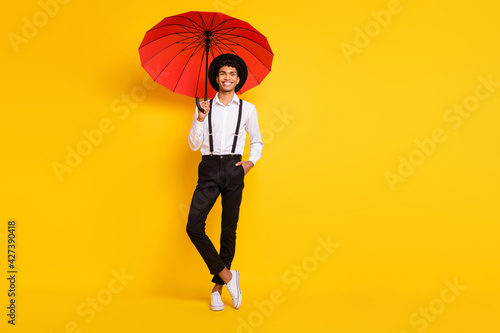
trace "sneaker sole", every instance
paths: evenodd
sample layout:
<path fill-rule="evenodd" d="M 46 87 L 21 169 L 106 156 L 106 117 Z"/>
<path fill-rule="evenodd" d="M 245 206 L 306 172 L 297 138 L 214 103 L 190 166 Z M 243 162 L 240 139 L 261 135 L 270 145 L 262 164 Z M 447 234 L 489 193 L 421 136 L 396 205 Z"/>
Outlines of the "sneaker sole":
<path fill-rule="evenodd" d="M 213 311 L 220 311 L 224 309 L 225 307 L 226 306 L 215 307 L 211 305 L 210 304 L 210 309 Z"/>
<path fill-rule="evenodd" d="M 237 304 L 234 305 L 235 310 L 236 309 L 239 309 L 241 305 L 242 299 L 242 294 L 240 288 L 239 271 L 236 271 L 236 275 L 237 283 L 238 291 L 237 289 L 238 295 L 239 295 Z"/>

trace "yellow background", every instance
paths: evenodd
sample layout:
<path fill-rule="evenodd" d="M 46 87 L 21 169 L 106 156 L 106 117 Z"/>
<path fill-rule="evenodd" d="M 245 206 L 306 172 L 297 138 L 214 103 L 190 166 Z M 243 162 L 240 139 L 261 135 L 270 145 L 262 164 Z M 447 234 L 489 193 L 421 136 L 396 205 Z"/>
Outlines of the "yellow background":
<path fill-rule="evenodd" d="M 456 129 L 443 118 L 452 105 L 473 101 L 482 78 L 500 82 L 500 47 L 498 41 L 499 2 L 482 0 L 469 2 L 417 0 L 387 1 L 308 1 L 276 2 L 256 0 L 103 2 L 71 0 L 65 4 L 32 0 L 6 3 L 2 11 L 1 68 L 2 73 L 0 137 L 1 149 L 0 269 L 7 276 L 6 237 L 8 220 L 16 219 L 18 236 L 17 326 L 7 325 L 7 280 L 1 283 L 2 332 L 388 332 L 499 332 L 499 209 L 500 87 L 496 87 Z M 218 314 L 208 310 L 211 285 L 208 271 L 185 232 L 187 211 L 195 185 L 200 153 L 189 150 L 187 139 L 194 108 L 194 99 L 172 93 L 162 86 L 151 86 L 145 71 L 141 68 L 137 49 L 146 31 L 165 17 L 191 10 L 220 11 L 247 21 L 267 36 L 275 55 L 272 71 L 262 84 L 241 96 L 256 105 L 265 143 L 262 158 L 247 176 L 238 232 L 237 252 L 233 267 L 242 271 L 243 306 L 238 312 L 231 307 L 227 292 L 222 294 L 227 308 Z M 52 163 L 66 164 L 67 147 L 76 148 L 87 140 L 83 131 L 97 130 L 104 119 L 112 127 L 82 160 L 59 180 Z M 411 155 L 423 163 L 391 188 L 386 173 L 397 174 L 402 159 Z M 436 128 L 445 133 L 445 142 L 436 143 L 429 156 L 419 153 L 415 140 L 428 140 Z M 36 19 L 40 27 L 16 47 L 9 38 L 23 35 L 23 25 Z M 217 203 L 208 220 L 208 233 L 217 241 L 220 208 Z M 107 301 L 92 317 L 77 310 L 96 297 Z M 129 279 L 117 293 L 110 293 L 109 285 L 119 288 L 114 274 L 125 271 Z M 372 13 L 397 8 L 382 27 Z M 339 245 L 330 253 L 318 248 L 328 240 Z M 349 44 L 358 51 L 346 57 L 340 46 Z M 52 16 L 45 15 L 41 3 L 51 3 Z M 452 293 L 448 285 L 456 282 L 465 289 Z M 368 26 L 371 37 L 359 37 Z M 428 318 L 419 312 L 431 307 Z"/>

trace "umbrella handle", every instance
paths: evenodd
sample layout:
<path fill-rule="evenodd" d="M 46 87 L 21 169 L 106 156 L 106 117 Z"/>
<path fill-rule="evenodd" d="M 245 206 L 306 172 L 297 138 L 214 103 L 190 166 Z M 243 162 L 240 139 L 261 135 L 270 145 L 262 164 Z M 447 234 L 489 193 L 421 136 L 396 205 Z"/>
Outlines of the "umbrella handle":
<path fill-rule="evenodd" d="M 196 104 L 198 108 L 198 110 L 203 110 L 203 109 L 200 104 L 199 101 L 200 100 L 199 97 L 196 97 Z M 205 95 L 204 101 L 207 101 L 208 99 Z"/>

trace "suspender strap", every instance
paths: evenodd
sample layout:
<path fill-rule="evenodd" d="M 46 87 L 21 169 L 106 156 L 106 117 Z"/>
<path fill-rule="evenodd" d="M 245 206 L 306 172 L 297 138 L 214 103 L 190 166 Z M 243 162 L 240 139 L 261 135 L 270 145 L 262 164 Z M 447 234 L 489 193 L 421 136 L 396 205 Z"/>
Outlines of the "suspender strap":
<path fill-rule="evenodd" d="M 211 156 L 213 152 L 213 141 L 212 128 L 212 124 L 211 117 L 212 111 L 213 99 L 211 99 L 210 102 L 210 110 L 208 116 L 209 134 L 209 138 L 210 152 Z"/>
<path fill-rule="evenodd" d="M 239 129 L 241 121 L 242 114 L 242 110 L 243 100 L 240 99 L 239 110 L 237 123 L 236 127 L 235 132 L 231 154 L 234 154 L 235 152 L 236 147 L 238 138 Z"/>

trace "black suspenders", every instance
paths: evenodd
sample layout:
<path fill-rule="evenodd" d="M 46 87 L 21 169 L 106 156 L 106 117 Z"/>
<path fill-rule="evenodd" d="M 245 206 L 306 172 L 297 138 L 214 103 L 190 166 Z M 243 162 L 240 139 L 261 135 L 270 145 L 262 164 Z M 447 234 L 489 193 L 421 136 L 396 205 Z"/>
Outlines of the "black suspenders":
<path fill-rule="evenodd" d="M 241 120 L 242 112 L 242 108 L 243 100 L 240 99 L 239 108 L 238 118 L 236 127 L 235 132 L 231 154 L 234 154 L 235 152 L 237 142 L 238 138 L 239 129 Z"/>
<path fill-rule="evenodd" d="M 236 148 L 238 137 L 239 129 L 241 121 L 242 113 L 242 108 L 243 100 L 240 99 L 239 108 L 238 118 L 233 142 L 231 154 L 234 154 Z M 213 100 L 214 99 L 210 100 L 210 109 L 208 117 L 209 135 L 210 155 L 214 154 L 213 153 L 213 145 L 212 124 L 211 118 L 212 110 Z"/>
<path fill-rule="evenodd" d="M 210 151 L 210 155 L 212 155 L 213 151 L 213 143 L 212 128 L 212 124 L 211 117 L 212 111 L 213 99 L 211 99 L 210 102 L 210 108 L 208 117 L 209 133 L 209 139 Z"/>

